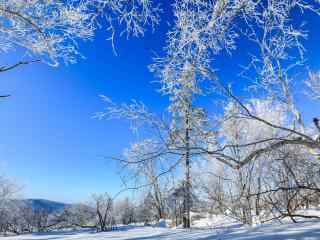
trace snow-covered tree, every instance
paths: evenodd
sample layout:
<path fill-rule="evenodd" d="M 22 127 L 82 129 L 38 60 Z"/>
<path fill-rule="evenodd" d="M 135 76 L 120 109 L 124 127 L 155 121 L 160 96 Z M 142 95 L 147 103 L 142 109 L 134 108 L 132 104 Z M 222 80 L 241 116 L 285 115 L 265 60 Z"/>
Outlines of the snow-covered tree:
<path fill-rule="evenodd" d="M 89 206 L 85 204 L 74 204 L 69 207 L 66 208 L 62 213 L 58 213 L 56 217 L 56 222 L 61 225 L 64 226 L 68 227 L 72 226 L 79 227 L 90 227 L 94 226 L 95 223 L 96 213 L 94 208 Z"/>
<path fill-rule="evenodd" d="M 245 171 L 236 176 L 242 178 L 250 177 L 250 166 L 268 155 L 277 156 L 276 152 L 299 145 L 315 156 L 319 156 L 319 120 L 315 119 L 313 125 L 307 126 L 297 106 L 293 87 L 295 80 L 295 73 L 304 61 L 304 47 L 302 39 L 307 37 L 303 24 L 296 24 L 303 21 L 305 12 L 319 13 L 320 1 L 296 1 L 278 0 L 259 1 L 249 0 L 240 1 L 230 0 L 225 1 L 183 0 L 173 3 L 174 22 L 168 33 L 164 56 L 157 58 L 151 68 L 160 80 L 160 93 L 169 98 L 169 106 L 165 111 L 164 118 L 151 113 L 143 103 L 134 101 L 129 104 L 118 105 L 105 98 L 108 106 L 106 111 L 98 114 L 99 117 L 125 118 L 130 120 L 134 129 L 148 129 L 148 141 L 142 141 L 135 145 L 139 150 L 118 159 L 125 167 L 142 164 L 150 160 L 165 161 L 159 168 L 157 178 L 165 174 L 175 172 L 180 167 L 184 166 L 186 188 L 184 212 L 184 227 L 190 227 L 189 189 L 191 188 L 190 169 L 193 160 L 208 159 L 222 163 L 237 170 L 248 166 Z M 247 67 L 238 74 L 237 78 L 245 77 L 250 80 L 246 87 L 260 98 L 252 99 L 239 98 L 235 95 L 224 74 L 215 69 L 216 57 L 235 52 L 243 40 L 253 46 L 254 54 L 250 55 Z M 214 95 L 228 107 L 209 112 L 197 104 L 200 98 L 210 99 Z M 318 78 L 313 74 L 306 83 L 314 97 L 318 84 Z M 243 180 L 242 185 L 247 185 Z M 210 114 L 215 115 L 211 119 Z"/>
<path fill-rule="evenodd" d="M 93 198 L 94 204 L 93 202 L 96 212 L 96 226 L 98 231 L 108 231 L 112 230 L 112 228 L 115 222 L 114 223 L 113 208 L 113 199 L 111 198 L 109 194 L 105 193 L 106 194 L 94 194 L 92 198 Z"/>
<path fill-rule="evenodd" d="M 120 219 L 121 224 L 127 225 L 135 222 L 136 215 L 135 211 L 135 207 L 133 203 L 128 199 L 130 198 L 125 198 L 125 199 L 118 201 L 117 205 L 116 205 L 119 212 L 118 212 Z"/>
<path fill-rule="evenodd" d="M 147 128 L 149 133 L 153 133 L 152 139 L 148 139 L 132 145 L 125 153 L 123 157 L 118 159 L 123 166 L 128 167 L 130 171 L 134 169 L 133 174 L 134 178 L 141 175 L 145 181 L 144 186 L 152 186 L 155 196 L 158 201 L 159 210 L 164 208 L 159 185 L 161 181 L 158 179 L 163 175 L 176 172 L 179 168 L 183 168 L 185 173 L 185 180 L 184 225 L 186 227 L 190 227 L 190 216 L 191 202 L 190 198 L 191 190 L 191 178 L 190 173 L 191 161 L 205 145 L 205 141 L 211 135 L 206 126 L 206 121 L 205 114 L 201 108 L 197 108 L 193 105 L 194 95 L 198 90 L 192 65 L 186 63 L 184 70 L 179 79 L 172 79 L 168 76 L 167 86 L 163 86 L 163 93 L 169 96 L 171 103 L 168 112 L 170 119 L 168 124 L 165 119 L 160 119 L 156 116 L 148 111 L 144 105 L 136 102 L 129 104 L 116 105 L 108 99 L 104 98 L 108 104 L 107 111 L 98 114 L 98 117 L 105 117 L 126 118 L 131 120 L 133 128 Z"/>

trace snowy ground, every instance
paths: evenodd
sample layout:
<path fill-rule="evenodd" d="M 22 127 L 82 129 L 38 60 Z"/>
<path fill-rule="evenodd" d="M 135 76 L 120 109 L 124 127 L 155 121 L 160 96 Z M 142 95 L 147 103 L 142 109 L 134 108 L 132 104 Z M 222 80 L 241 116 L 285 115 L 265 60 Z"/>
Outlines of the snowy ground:
<path fill-rule="evenodd" d="M 198 239 L 207 240 L 286 240 L 320 240 L 320 221 L 308 221 L 300 222 L 296 224 L 290 223 L 283 224 L 277 223 L 262 225 L 255 227 L 242 226 L 242 225 L 235 222 L 229 221 L 225 224 L 218 218 L 207 221 L 201 220 L 196 223 L 197 228 L 189 230 L 154 227 L 132 227 L 121 229 L 117 231 L 104 233 L 96 233 L 88 231 L 70 231 L 42 234 L 27 235 L 12 237 L 6 237 L 5 240 L 109 240 L 113 239 L 118 240 L 194 240 Z"/>

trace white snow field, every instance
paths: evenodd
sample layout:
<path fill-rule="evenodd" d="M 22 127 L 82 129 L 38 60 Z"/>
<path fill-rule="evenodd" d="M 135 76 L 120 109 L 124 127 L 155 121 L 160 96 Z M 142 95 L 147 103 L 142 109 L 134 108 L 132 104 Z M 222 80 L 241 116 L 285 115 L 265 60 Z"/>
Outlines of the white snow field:
<path fill-rule="evenodd" d="M 236 222 L 229 221 L 224 223 L 221 221 L 212 219 L 212 220 L 199 220 L 192 229 L 188 230 L 177 228 L 145 227 L 126 227 L 113 232 L 97 233 L 88 230 L 78 231 L 65 231 L 39 234 L 25 235 L 10 237 L 3 237 L 4 240 L 112 240 L 110 239 L 119 240 L 194 240 L 198 239 L 203 240 L 320 240 L 320 221 L 302 221 L 296 224 L 290 223 L 279 224 L 275 222 L 271 224 L 260 225 L 253 227 L 244 226 Z"/>

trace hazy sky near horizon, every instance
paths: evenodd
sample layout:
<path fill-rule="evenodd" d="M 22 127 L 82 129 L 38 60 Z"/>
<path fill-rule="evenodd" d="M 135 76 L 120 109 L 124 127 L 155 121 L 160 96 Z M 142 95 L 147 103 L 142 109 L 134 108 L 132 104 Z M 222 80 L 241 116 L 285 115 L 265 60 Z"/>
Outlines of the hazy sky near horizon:
<path fill-rule="evenodd" d="M 116 193 L 120 188 L 120 183 L 115 163 L 102 157 L 119 155 L 134 139 L 125 121 L 110 121 L 93 119 L 94 113 L 103 110 L 104 104 L 99 97 L 99 93 L 106 95 L 118 103 L 136 99 L 143 101 L 154 111 L 160 111 L 166 107 L 167 99 L 156 92 L 157 85 L 150 82 L 156 80 L 146 67 L 151 63 L 155 52 L 160 53 L 164 45 L 167 24 L 164 20 L 158 30 L 153 33 L 149 31 L 144 38 L 117 39 L 116 46 L 119 57 L 113 54 L 110 42 L 106 40 L 109 35 L 101 29 L 94 41 L 79 44 L 81 51 L 86 58 L 73 65 L 54 68 L 41 64 L 35 64 L 23 67 L 0 75 L 0 94 L 12 94 L 9 99 L 0 101 L 0 122 L 1 130 L 0 153 L 0 169 L 7 175 L 15 179 L 23 188 L 21 196 L 28 198 L 42 198 L 59 201 L 70 202 L 84 201 L 88 200 L 91 194 L 97 192 L 107 192 Z M 310 17 L 313 22 L 308 25 L 310 37 L 306 43 L 308 64 L 314 70 L 320 70 L 320 41 L 319 18 Z M 241 58 L 248 53 L 245 45 L 239 45 L 239 51 L 232 56 L 225 56 L 219 59 L 221 70 L 227 70 L 228 74 L 232 74 Z M 311 118 L 315 114 L 320 114 L 320 110 L 313 108 L 302 98 L 298 100 L 304 114 Z M 0 64 L 6 64 L 15 60 L 13 56 L 3 55 Z M 242 89 L 242 82 L 234 82 L 235 89 Z"/>

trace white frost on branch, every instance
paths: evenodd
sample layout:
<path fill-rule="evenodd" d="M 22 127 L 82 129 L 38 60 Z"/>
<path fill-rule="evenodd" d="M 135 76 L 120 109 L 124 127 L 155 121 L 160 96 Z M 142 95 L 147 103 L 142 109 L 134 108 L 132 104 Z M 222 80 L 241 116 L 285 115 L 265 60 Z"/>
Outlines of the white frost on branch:
<path fill-rule="evenodd" d="M 320 72 L 316 73 L 313 72 L 309 73 L 309 77 L 305 82 L 308 88 L 308 92 L 307 93 L 312 99 L 316 100 L 320 100 Z"/>
<path fill-rule="evenodd" d="M 8 1 L 0 0 L 0 50 L 4 52 L 18 48 L 26 50 L 29 55 L 39 57 L 48 64 L 56 66 L 61 61 L 68 63 L 72 63 L 76 62 L 77 57 L 81 56 L 78 50 L 77 40 L 82 39 L 91 39 L 94 34 L 95 26 L 92 21 L 92 14 L 89 10 L 89 3 L 84 1 L 64 1 L 16 0 Z"/>
<path fill-rule="evenodd" d="M 150 25 L 153 29 L 159 23 L 160 19 L 160 14 L 162 11 L 159 4 L 156 4 L 154 0 L 134 0 L 136 1 L 128 0 L 93 0 L 92 2 L 97 6 L 100 13 L 104 17 L 109 21 L 111 29 L 114 23 L 123 26 L 122 34 L 126 33 L 128 37 L 129 36 L 139 36 L 144 35 L 146 27 Z"/>
<path fill-rule="evenodd" d="M 133 100 L 129 103 L 116 104 L 110 99 L 104 95 L 100 95 L 101 99 L 106 103 L 106 107 L 104 111 L 97 113 L 93 116 L 99 119 L 125 119 L 129 121 L 131 125 L 131 129 L 136 132 L 141 128 L 148 126 L 152 128 L 155 127 L 164 128 L 163 124 L 160 119 L 159 119 L 151 112 L 149 110 L 144 103 L 139 101 Z"/>
<path fill-rule="evenodd" d="M 222 121 L 222 126 L 220 132 L 221 136 L 226 140 L 227 144 L 233 144 L 235 145 L 252 143 L 266 139 L 276 138 L 281 137 L 281 131 L 265 124 L 260 121 L 251 118 L 236 104 L 232 102 L 225 107 L 224 121 Z M 254 115 L 268 122 L 278 126 L 283 126 L 288 122 L 286 108 L 282 105 L 278 103 L 275 103 L 271 100 L 256 99 L 252 99 L 249 103 L 246 104 L 246 108 Z"/>
<path fill-rule="evenodd" d="M 160 8 L 150 0 L 139 0 L 135 1 L 123 0 L 59 0 L 55 1 L 49 0 L 0 0 L 0 51 L 6 52 L 22 48 L 30 56 L 40 59 L 50 65 L 57 66 L 59 62 L 70 63 L 75 63 L 81 55 L 78 44 L 78 40 L 92 40 L 98 27 L 103 27 L 111 31 L 113 38 L 115 31 L 114 24 L 120 25 L 120 28 L 129 35 L 139 36 L 143 34 L 148 25 L 155 26 L 159 21 L 159 16 Z"/>

